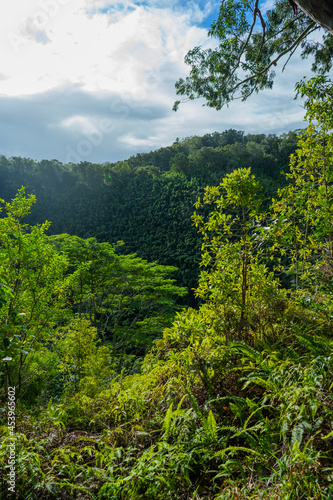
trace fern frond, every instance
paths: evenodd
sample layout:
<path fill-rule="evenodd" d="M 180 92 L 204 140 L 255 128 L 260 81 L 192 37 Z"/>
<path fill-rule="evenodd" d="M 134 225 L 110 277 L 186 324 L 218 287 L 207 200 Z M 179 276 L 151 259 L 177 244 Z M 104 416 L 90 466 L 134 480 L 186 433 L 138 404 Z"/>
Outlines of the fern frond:
<path fill-rule="evenodd" d="M 215 440 L 217 440 L 218 436 L 217 428 L 217 424 L 214 416 L 212 412 L 212 410 L 210 410 L 206 422 L 206 431 L 209 436 L 210 437 Z"/>
<path fill-rule="evenodd" d="M 238 446 L 230 446 L 226 448 L 215 453 L 212 458 L 217 457 L 223 458 L 226 453 L 230 452 L 232 456 L 236 453 L 239 452 L 244 452 L 257 456 L 262 459 L 264 459 L 263 455 L 255 450 L 254 450 L 250 448 Z"/>
<path fill-rule="evenodd" d="M 203 416 L 198 404 L 197 400 L 191 392 L 189 388 L 186 388 L 185 390 L 195 412 L 198 418 L 202 421 L 203 421 Z"/>
<path fill-rule="evenodd" d="M 254 362 L 259 363 L 261 363 L 264 359 L 260 351 L 246 344 L 239 342 L 235 342 L 230 346 L 230 350 L 235 350 L 244 354 Z"/>
<path fill-rule="evenodd" d="M 169 435 L 170 431 L 172 418 L 173 410 L 173 402 L 171 402 L 166 414 L 163 425 L 163 429 L 165 429 L 165 439 L 167 439 Z"/>

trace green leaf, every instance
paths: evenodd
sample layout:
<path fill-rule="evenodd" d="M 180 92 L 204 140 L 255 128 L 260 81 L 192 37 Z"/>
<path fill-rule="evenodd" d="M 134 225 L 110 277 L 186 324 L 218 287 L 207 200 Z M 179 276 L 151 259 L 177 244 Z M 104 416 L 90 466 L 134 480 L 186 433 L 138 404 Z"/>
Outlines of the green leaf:
<path fill-rule="evenodd" d="M 333 431 L 330 432 L 330 433 L 323 437 L 321 438 L 323 439 L 327 439 L 333 437 Z"/>
<path fill-rule="evenodd" d="M 304 426 L 301 424 L 299 424 L 294 427 L 292 431 L 292 437 L 291 442 L 294 447 L 296 441 L 298 442 L 298 446 L 301 444 L 303 436 L 304 430 Z"/>
<path fill-rule="evenodd" d="M 167 439 L 170 431 L 172 418 L 173 408 L 173 404 L 172 401 L 167 411 L 163 425 L 163 427 L 165 431 L 165 439 Z"/>
<path fill-rule="evenodd" d="M 6 350 L 10 345 L 11 343 L 11 339 L 10 339 L 7 337 L 3 339 L 3 343 Z"/>

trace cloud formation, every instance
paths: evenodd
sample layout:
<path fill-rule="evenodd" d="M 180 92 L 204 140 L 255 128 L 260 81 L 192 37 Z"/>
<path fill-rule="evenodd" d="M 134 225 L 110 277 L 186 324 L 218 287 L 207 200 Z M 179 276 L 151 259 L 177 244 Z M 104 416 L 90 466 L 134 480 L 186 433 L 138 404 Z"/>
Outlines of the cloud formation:
<path fill-rule="evenodd" d="M 298 103 L 293 103 L 293 86 L 304 73 L 304 62 L 287 67 L 284 76 L 278 78 L 274 91 L 265 92 L 244 103 L 234 101 L 229 108 L 219 112 L 205 107 L 198 101 L 187 103 L 176 114 L 171 110 L 175 98 L 174 82 L 188 71 L 183 61 L 186 52 L 197 45 L 207 46 L 207 24 L 217 12 L 219 2 L 211 1 L 148 0 L 144 1 L 68 0 L 18 0 L 0 7 L 0 52 L 2 63 L 0 78 L 0 153 L 9 156 L 23 156 L 35 159 L 54 158 L 64 162 L 85 161 L 100 162 L 121 160 L 139 152 L 147 151 L 171 144 L 177 138 L 234 128 L 251 132 L 278 133 L 301 126 L 303 113 Z"/>

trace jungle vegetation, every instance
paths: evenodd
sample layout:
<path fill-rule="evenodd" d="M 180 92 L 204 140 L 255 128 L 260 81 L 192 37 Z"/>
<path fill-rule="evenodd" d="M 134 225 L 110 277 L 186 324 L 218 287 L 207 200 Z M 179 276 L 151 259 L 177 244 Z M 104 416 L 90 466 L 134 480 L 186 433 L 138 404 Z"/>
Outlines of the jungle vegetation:
<path fill-rule="evenodd" d="M 240 139 L 219 146 L 207 144 L 190 152 L 183 149 L 205 138 L 194 138 L 178 141 L 169 149 L 113 165 L 57 165 L 2 158 L 1 175 L 8 176 L 5 185 L 14 190 L 13 200 L 5 202 L 0 223 L 0 274 L 1 434 L 1 495 L 7 495 L 8 447 L 12 440 L 8 430 L 7 387 L 16 387 L 16 490 L 12 498 L 38 499 L 185 500 L 270 500 L 331 499 L 333 494 L 333 268 L 333 183 L 332 82 L 322 77 L 299 83 L 298 92 L 305 97 L 307 128 L 298 132 L 296 149 L 290 152 L 296 133 L 279 137 L 249 137 L 233 131 L 204 139 L 223 141 L 229 133 Z M 116 214 L 129 213 L 135 221 L 136 203 L 161 220 L 161 230 L 170 209 L 169 227 L 174 219 L 180 235 L 177 207 L 186 220 L 191 202 L 195 202 L 191 220 L 199 236 L 194 247 L 200 246 L 200 268 L 194 294 L 198 302 L 191 308 L 178 303 L 187 291 L 173 280 L 175 268 L 152 249 L 153 260 L 132 252 L 132 242 L 124 237 L 125 245 L 108 235 L 123 233 L 108 220 L 109 201 L 113 196 Z M 70 201 L 76 192 L 82 232 L 64 224 L 66 213 L 71 220 Z M 49 222 L 39 221 L 47 212 L 57 216 L 53 235 Z M 117 195 L 115 185 L 124 187 L 126 206 Z M 227 160 L 213 163 L 218 148 Z M 156 214 L 149 197 L 155 185 Z M 48 187 L 51 177 L 56 187 L 53 196 Z M 35 193 L 42 208 L 34 212 Z M 171 249 L 177 255 L 176 239 L 171 239 Z M 15 191 L 25 175 L 26 187 Z M 156 235 L 150 241 L 166 246 Z M 290 156 L 288 169 L 284 166 L 284 155 Z M 198 175 L 188 172 L 198 164 Z"/>
<path fill-rule="evenodd" d="M 115 247 L 116 254 L 135 254 L 150 262 L 158 261 L 162 265 L 177 267 L 172 276 L 176 279 L 177 285 L 188 289 L 189 293 L 177 302 L 194 306 L 198 303 L 191 290 L 198 285 L 201 241 L 191 219 L 194 204 L 207 185 L 218 185 L 224 176 L 237 168 L 251 168 L 263 187 L 267 203 L 286 182 L 282 171 L 288 172 L 289 157 L 297 147 L 297 131 L 280 135 L 248 134 L 233 129 L 223 132 L 178 139 L 171 146 L 144 154 L 140 154 L 116 163 L 94 164 L 87 162 L 64 165 L 55 160 L 51 161 L 45 160 L 38 162 L 28 159 L 16 157 L 10 158 L 0 157 L 0 197 L 7 201 L 11 200 L 23 185 L 27 193 L 36 195 L 37 203 L 33 204 L 27 220 L 31 225 L 42 224 L 47 220 L 51 222 L 46 234 L 54 235 L 67 233 L 84 239 L 95 238 L 99 243 L 123 241 L 123 245 Z"/>

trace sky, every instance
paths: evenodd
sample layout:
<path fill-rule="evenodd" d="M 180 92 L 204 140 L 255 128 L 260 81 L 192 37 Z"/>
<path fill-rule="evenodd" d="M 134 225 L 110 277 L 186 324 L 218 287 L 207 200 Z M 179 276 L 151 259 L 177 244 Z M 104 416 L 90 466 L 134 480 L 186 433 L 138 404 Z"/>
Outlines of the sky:
<path fill-rule="evenodd" d="M 173 102 L 177 99 L 174 84 L 181 77 L 186 77 L 189 69 L 184 62 L 184 55 L 195 46 L 207 47 L 213 42 L 206 37 L 210 25 L 217 15 L 220 2 L 213 0 L 148 0 L 144 1 L 70 0 L 13 0 L 0 3 L 0 155 L 28 157 L 35 160 L 56 159 L 64 163 L 86 161 L 99 163 L 123 160 L 138 153 L 146 152 L 170 145 L 178 138 L 223 131 L 230 128 L 250 133 L 284 133 L 304 126 L 302 102 L 293 100 L 295 83 L 309 73 L 310 63 L 295 57 L 282 74 L 278 69 L 275 87 L 254 96 L 245 102 L 235 101 L 220 111 L 203 106 L 202 99 L 182 104 L 177 112 L 172 111 Z M 268 7 L 273 1 L 267 0 Z"/>

